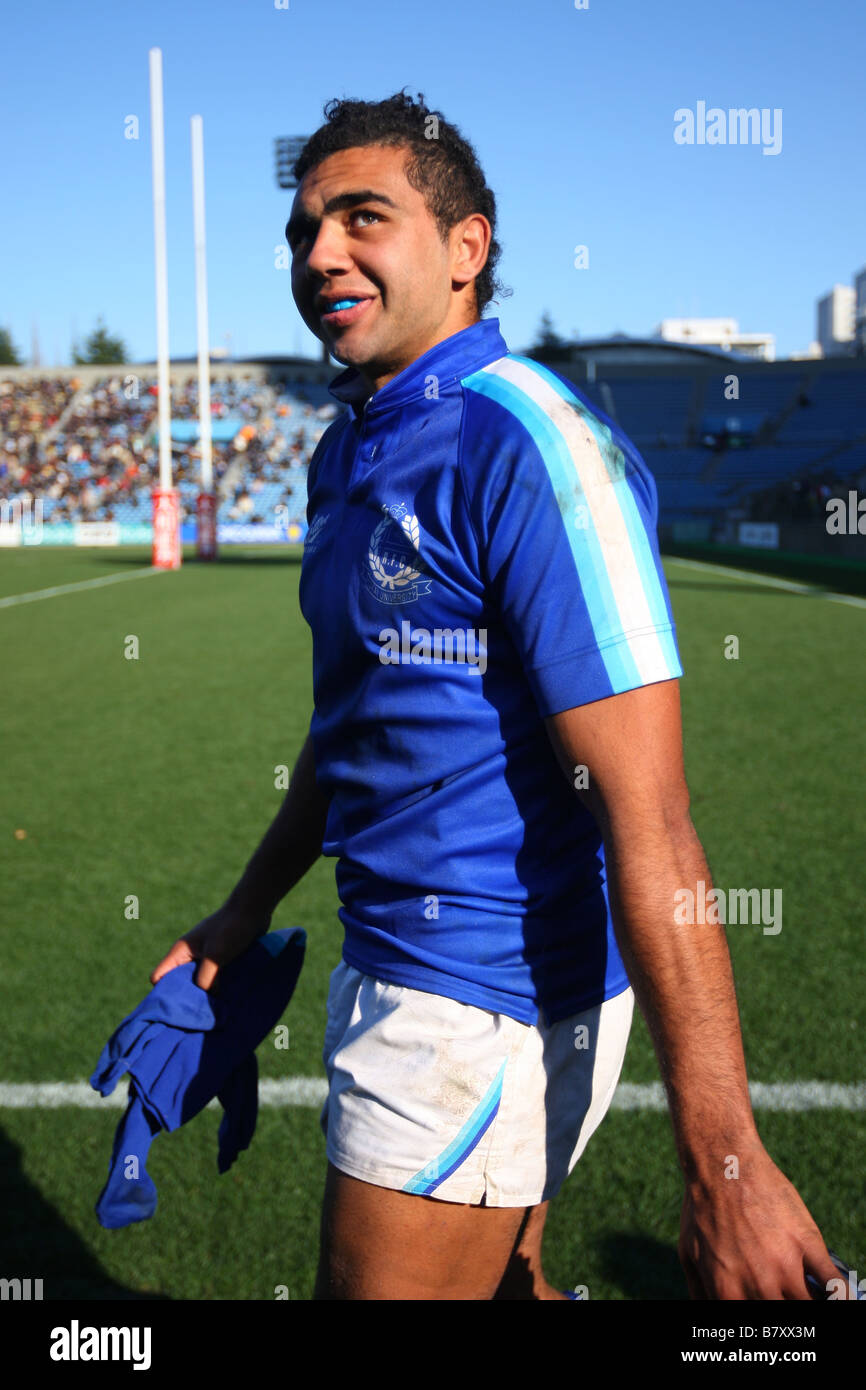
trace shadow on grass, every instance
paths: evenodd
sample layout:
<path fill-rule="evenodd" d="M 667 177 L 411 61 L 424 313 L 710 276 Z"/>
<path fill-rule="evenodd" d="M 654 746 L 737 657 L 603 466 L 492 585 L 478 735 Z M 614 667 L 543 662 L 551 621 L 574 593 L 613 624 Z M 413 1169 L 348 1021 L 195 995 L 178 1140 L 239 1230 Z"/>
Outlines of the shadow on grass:
<path fill-rule="evenodd" d="M 302 549 L 298 549 L 282 553 L 236 553 L 223 549 L 216 562 L 216 566 L 231 565 L 299 565 L 302 560 Z M 199 562 L 192 559 L 191 563 L 200 564 L 206 564 L 215 562 Z"/>
<path fill-rule="evenodd" d="M 121 1284 L 108 1275 L 80 1237 L 45 1198 L 22 1171 L 20 1147 L 0 1129 L 0 1202 L 3 1212 L 3 1226 L 0 1276 L 6 1279 L 42 1279 L 43 1300 L 127 1300 L 171 1302 L 166 1294 L 142 1292 Z"/>
<path fill-rule="evenodd" d="M 675 1249 L 669 1245 L 638 1233 L 630 1234 L 620 1232 L 607 1235 L 600 1240 L 600 1255 L 604 1275 L 610 1283 L 620 1288 L 627 1299 L 633 1301 L 681 1301 L 689 1298 L 685 1276 Z"/>

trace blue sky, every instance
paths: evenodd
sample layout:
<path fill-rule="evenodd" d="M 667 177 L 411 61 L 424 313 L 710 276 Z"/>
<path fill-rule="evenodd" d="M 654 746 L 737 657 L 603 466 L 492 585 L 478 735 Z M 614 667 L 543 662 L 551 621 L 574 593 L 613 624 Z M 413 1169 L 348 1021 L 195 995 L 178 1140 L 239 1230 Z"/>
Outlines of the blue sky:
<path fill-rule="evenodd" d="M 563 335 L 649 334 L 664 316 L 733 315 L 743 330 L 775 332 L 779 355 L 804 349 L 815 335 L 814 300 L 866 264 L 866 198 L 862 56 L 866 25 L 860 0 L 731 0 L 720 6 L 690 0 L 593 0 L 579 11 L 572 0 L 440 0 L 430 5 L 400 0 L 292 0 L 286 10 L 269 0 L 146 0 L 134 5 L 48 2 L 5 9 L 2 94 L 4 215 L 0 222 L 0 319 L 28 360 L 35 318 L 43 365 L 69 361 L 71 335 L 89 334 L 99 313 L 126 340 L 132 359 L 152 359 L 155 349 L 154 267 L 149 122 L 148 49 L 162 48 L 165 83 L 170 350 L 184 356 L 196 350 L 189 117 L 204 119 L 211 345 L 229 342 L 234 356 L 263 352 L 317 354 L 319 345 L 298 318 L 286 271 L 274 268 L 292 195 L 275 186 L 273 140 L 278 135 L 311 133 L 331 96 L 379 99 L 406 85 L 457 124 L 475 146 L 500 207 L 501 275 L 514 293 L 494 308 L 512 350 L 528 345 L 545 308 Z M 760 145 L 678 145 L 673 139 L 676 109 L 711 106 L 782 109 L 782 150 L 766 156 Z M 128 115 L 140 119 L 141 139 L 123 138 Z M 578 243 L 589 248 L 589 268 L 573 268 Z"/>

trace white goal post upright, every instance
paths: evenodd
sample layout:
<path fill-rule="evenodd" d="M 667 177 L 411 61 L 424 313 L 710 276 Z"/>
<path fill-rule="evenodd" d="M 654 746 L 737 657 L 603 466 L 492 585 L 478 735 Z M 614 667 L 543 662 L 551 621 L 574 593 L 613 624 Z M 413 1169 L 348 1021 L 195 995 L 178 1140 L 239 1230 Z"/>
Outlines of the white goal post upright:
<path fill-rule="evenodd" d="M 201 115 L 192 115 L 191 126 L 196 302 L 200 448 L 201 454 L 201 478 L 197 509 L 197 554 L 200 559 L 214 559 L 216 555 L 216 498 L 213 488 L 212 440 L 210 389 L 210 360 L 207 292 L 203 134 L 203 121 Z"/>
<path fill-rule="evenodd" d="M 160 568 L 179 569 L 181 562 L 179 527 L 179 495 L 173 487 L 171 452 L 171 404 L 170 389 L 165 194 L 165 167 L 162 62 L 162 50 L 153 47 L 149 52 L 153 208 L 154 219 L 159 447 L 159 487 L 153 491 L 153 566 Z"/>

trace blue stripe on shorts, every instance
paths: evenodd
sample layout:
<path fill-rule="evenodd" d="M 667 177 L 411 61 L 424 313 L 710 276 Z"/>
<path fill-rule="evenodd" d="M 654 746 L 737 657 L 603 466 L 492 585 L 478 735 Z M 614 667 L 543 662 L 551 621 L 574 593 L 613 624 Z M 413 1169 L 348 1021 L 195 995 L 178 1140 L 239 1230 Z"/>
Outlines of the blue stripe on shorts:
<path fill-rule="evenodd" d="M 422 1195 L 430 1195 L 436 1188 L 456 1171 L 477 1145 L 497 1114 L 501 1099 L 506 1062 L 502 1062 L 501 1068 L 485 1095 L 453 1141 L 434 1159 L 428 1162 L 401 1190 Z"/>

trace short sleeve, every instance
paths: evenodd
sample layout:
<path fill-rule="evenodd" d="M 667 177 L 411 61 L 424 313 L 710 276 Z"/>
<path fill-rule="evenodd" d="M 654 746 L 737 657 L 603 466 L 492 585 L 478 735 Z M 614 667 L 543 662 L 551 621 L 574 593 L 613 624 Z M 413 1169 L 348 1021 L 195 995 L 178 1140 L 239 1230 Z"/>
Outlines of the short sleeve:
<path fill-rule="evenodd" d="M 461 466 L 485 584 L 516 647 L 542 717 L 634 688 L 682 676 L 673 620 L 656 537 L 656 490 L 650 471 L 631 442 L 602 419 L 546 369 L 508 357 L 495 371 L 483 370 L 469 379 L 461 436 Z"/>

